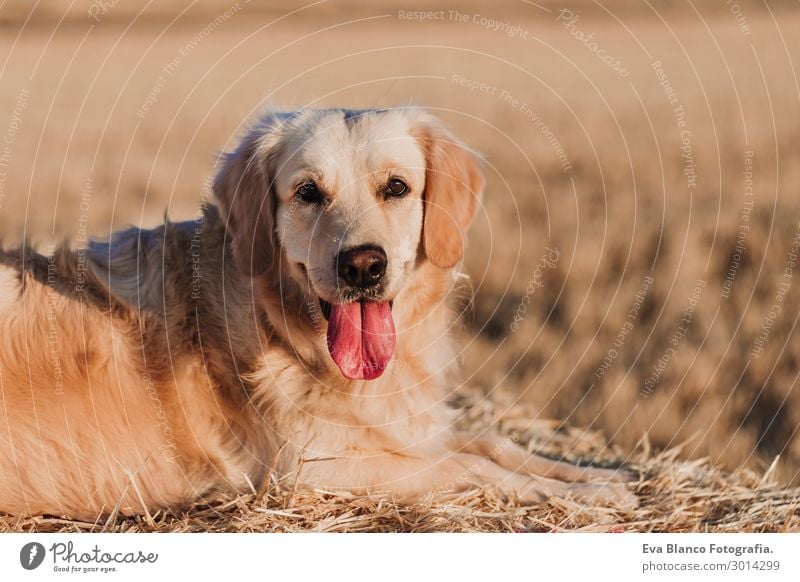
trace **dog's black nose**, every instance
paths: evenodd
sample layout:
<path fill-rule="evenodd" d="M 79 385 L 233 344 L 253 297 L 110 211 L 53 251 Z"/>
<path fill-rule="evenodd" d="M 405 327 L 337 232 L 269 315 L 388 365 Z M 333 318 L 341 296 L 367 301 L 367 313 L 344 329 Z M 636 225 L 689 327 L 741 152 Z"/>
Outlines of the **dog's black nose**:
<path fill-rule="evenodd" d="M 385 275 L 387 264 L 387 256 L 383 249 L 374 245 L 361 245 L 341 252 L 337 258 L 337 272 L 341 281 L 351 287 L 365 289 L 379 284 Z"/>

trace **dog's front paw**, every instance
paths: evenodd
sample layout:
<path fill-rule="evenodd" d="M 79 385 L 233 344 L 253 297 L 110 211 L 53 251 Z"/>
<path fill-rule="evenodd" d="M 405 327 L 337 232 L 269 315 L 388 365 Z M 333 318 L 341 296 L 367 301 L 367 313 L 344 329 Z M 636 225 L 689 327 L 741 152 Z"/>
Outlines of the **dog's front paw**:
<path fill-rule="evenodd" d="M 639 499 L 625 484 L 576 484 L 569 486 L 568 491 L 578 499 L 593 504 L 609 504 L 614 505 L 626 511 L 631 511 L 637 508 L 639 504 Z"/>

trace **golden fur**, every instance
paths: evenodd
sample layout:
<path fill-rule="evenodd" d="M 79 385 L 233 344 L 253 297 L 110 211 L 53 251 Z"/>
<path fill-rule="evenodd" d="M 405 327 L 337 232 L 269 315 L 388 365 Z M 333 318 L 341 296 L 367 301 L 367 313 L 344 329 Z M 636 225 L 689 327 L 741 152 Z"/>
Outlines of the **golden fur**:
<path fill-rule="evenodd" d="M 624 485 L 575 483 L 592 479 L 621 480 L 627 475 L 613 470 L 577 467 L 528 454 L 511 441 L 487 435 L 463 435 L 452 428 L 454 412 L 446 403 L 455 385 L 450 373 L 457 353 L 450 331 L 456 316 L 448 303 L 464 248 L 465 234 L 477 211 L 484 183 L 476 158 L 427 113 L 409 108 L 380 111 L 328 110 L 265 114 L 245 135 L 239 147 L 224 158 L 214 185 L 218 206 L 208 205 L 196 220 L 116 233 L 109 242 L 43 256 L 24 248 L 0 253 L 0 511 L 15 514 L 55 514 L 90 519 L 117 510 L 124 513 L 179 507 L 221 489 L 248 491 L 272 476 L 308 486 L 365 493 L 385 492 L 409 502 L 468 487 L 490 486 L 533 503 L 557 494 L 633 503 Z M 376 380 L 347 380 L 333 364 L 326 348 L 326 324 L 318 301 L 345 301 L 330 260 L 341 247 L 369 242 L 385 247 L 389 264 L 381 300 L 391 301 L 398 341 L 392 361 Z M 329 196 L 324 207 L 298 203 L 296 185 L 311 176 Z M 410 193 L 398 200 L 376 200 L 375 186 L 398 174 L 408 183 Z"/>

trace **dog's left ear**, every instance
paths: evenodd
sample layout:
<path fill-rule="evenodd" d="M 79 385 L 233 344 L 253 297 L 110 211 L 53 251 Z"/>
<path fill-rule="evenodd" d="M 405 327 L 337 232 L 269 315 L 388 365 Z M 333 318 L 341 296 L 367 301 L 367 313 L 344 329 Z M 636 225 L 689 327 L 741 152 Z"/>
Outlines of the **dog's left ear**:
<path fill-rule="evenodd" d="M 227 232 L 235 261 L 240 270 L 253 278 L 273 267 L 278 258 L 278 252 L 274 229 L 275 199 L 272 193 L 274 188 L 272 173 L 269 169 L 274 148 L 276 127 L 280 123 L 279 116 L 266 116 L 258 125 L 249 130 L 236 150 L 223 156 L 221 166 L 214 180 L 213 189 L 215 197 L 221 206 L 221 214 L 227 226 Z"/>
<path fill-rule="evenodd" d="M 438 267 L 449 268 L 454 267 L 463 256 L 467 230 L 475 218 L 485 185 L 485 179 L 480 168 L 478 157 L 461 143 L 432 116 L 424 115 L 416 129 L 416 136 L 425 153 L 426 167 L 424 198 L 423 245 L 427 258 Z"/>

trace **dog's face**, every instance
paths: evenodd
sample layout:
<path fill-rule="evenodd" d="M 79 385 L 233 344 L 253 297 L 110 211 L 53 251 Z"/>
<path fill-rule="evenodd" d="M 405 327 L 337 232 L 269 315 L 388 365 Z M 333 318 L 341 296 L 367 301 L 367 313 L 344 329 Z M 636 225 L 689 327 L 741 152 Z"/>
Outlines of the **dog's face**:
<path fill-rule="evenodd" d="M 418 110 L 392 109 L 379 111 L 311 110 L 290 114 L 271 114 L 251 130 L 237 151 L 229 155 L 215 183 L 215 192 L 227 216 L 234 256 L 241 269 L 252 276 L 268 271 L 286 276 L 307 295 L 316 297 L 328 322 L 328 351 L 346 378 L 371 379 L 380 375 L 393 354 L 395 338 L 392 303 L 422 261 L 428 260 L 440 268 L 452 268 L 463 256 L 465 231 L 473 219 L 484 183 L 474 155 L 458 143 L 432 116 Z"/>
<path fill-rule="evenodd" d="M 336 111 L 311 114 L 288 135 L 278 157 L 274 185 L 277 200 L 276 229 L 278 241 L 290 266 L 291 276 L 326 303 L 339 304 L 357 301 L 391 301 L 399 291 L 414 267 L 422 233 L 423 211 L 422 195 L 425 183 L 425 157 L 420 145 L 411 133 L 407 117 L 399 113 L 362 113 L 349 115 Z"/>

